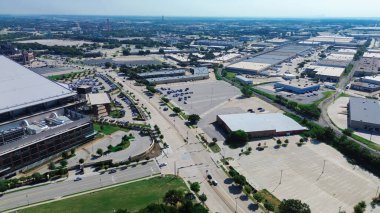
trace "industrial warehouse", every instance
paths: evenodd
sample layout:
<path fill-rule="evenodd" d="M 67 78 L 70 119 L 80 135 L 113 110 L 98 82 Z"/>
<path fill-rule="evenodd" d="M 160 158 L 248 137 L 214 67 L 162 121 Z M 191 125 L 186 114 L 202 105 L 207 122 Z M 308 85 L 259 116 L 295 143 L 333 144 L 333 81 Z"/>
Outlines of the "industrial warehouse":
<path fill-rule="evenodd" d="M 90 118 L 77 112 L 76 109 L 82 102 L 76 99 L 76 93 L 31 71 L 3 56 L 0 56 L 0 66 L 3 68 L 0 76 L 0 91 L 2 98 L 0 105 L 0 177 L 8 176 L 33 165 L 34 166 L 43 163 L 43 161 L 63 151 L 84 143 L 92 139 L 94 135 L 92 123 Z"/>
<path fill-rule="evenodd" d="M 207 67 L 196 67 L 190 69 L 191 75 L 186 75 L 186 70 L 182 69 L 178 70 L 164 70 L 146 73 L 144 73 L 138 74 L 139 78 L 143 79 L 148 83 L 152 85 L 163 84 L 180 82 L 184 82 L 191 81 L 208 79 L 209 77 L 209 72 Z"/>
<path fill-rule="evenodd" d="M 228 66 L 227 69 L 230 71 L 243 74 L 259 74 L 260 72 L 291 59 L 299 55 L 303 55 L 312 48 L 304 46 L 289 45 L 260 55 Z"/>
<path fill-rule="evenodd" d="M 348 123 L 350 128 L 357 130 L 359 129 L 374 132 L 380 132 L 380 116 L 378 116 L 380 113 L 380 105 L 378 101 L 379 100 L 361 98 L 355 97 L 351 97 L 349 101 L 348 108 Z"/>
<path fill-rule="evenodd" d="M 217 115 L 217 123 L 223 127 L 228 133 L 239 130 L 242 130 L 248 133 L 250 137 L 254 138 L 256 137 L 279 136 L 283 136 L 302 133 L 304 131 L 308 128 L 303 127 L 296 122 L 290 118 L 280 113 L 266 113 L 262 114 L 248 113 L 243 113 L 241 114 L 235 114 Z"/>

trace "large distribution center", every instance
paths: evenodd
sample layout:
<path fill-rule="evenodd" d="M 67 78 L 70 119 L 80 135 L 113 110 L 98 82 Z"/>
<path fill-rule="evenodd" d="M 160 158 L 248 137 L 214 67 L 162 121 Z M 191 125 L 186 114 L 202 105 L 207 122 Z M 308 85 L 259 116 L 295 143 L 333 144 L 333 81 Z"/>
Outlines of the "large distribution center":
<path fill-rule="evenodd" d="M 239 130 L 242 130 L 248 133 L 250 137 L 280 136 L 295 134 L 299 134 L 307 129 L 296 122 L 290 118 L 280 113 L 265 113 L 261 114 L 249 113 L 244 113 L 240 114 L 235 114 L 217 115 L 217 123 L 223 127 L 228 133 Z"/>
<path fill-rule="evenodd" d="M 72 147 L 87 142 L 93 138 L 94 132 L 91 119 L 77 112 L 77 106 L 84 103 L 76 99 L 77 94 L 61 85 L 51 81 L 31 71 L 3 56 L 0 56 L 0 92 L 1 96 L 0 107 L 0 178 L 14 173 L 18 171 L 41 163 L 48 158 Z"/>
<path fill-rule="evenodd" d="M 349 101 L 348 108 L 348 123 L 350 128 L 355 129 L 360 129 L 368 131 L 372 131 L 379 132 L 380 130 L 380 105 L 378 101 L 374 99 L 368 99 L 356 97 L 351 97 Z"/>
<path fill-rule="evenodd" d="M 293 45 L 289 45 L 260 55 L 231 65 L 227 67 L 228 70 L 234 72 L 246 74 L 259 74 L 260 72 L 270 68 L 273 66 L 277 65 L 297 56 L 298 55 L 303 55 L 306 51 L 310 50 L 310 47 L 304 46 Z"/>

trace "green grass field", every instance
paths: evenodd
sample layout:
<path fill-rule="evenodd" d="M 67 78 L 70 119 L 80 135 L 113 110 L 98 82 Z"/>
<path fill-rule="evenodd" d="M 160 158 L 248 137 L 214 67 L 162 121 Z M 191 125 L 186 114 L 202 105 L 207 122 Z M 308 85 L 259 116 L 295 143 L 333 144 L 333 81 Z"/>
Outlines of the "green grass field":
<path fill-rule="evenodd" d="M 125 128 L 122 128 L 117 126 L 113 126 L 108 124 L 104 124 L 94 123 L 94 129 L 98 132 L 102 133 L 106 135 L 110 135 L 115 132 L 120 130 L 123 131 L 128 132 L 129 130 Z M 100 127 L 103 126 L 103 128 Z"/>
<path fill-rule="evenodd" d="M 187 187 L 182 179 L 171 176 L 164 177 L 166 178 L 157 177 L 128 184 L 109 189 L 104 190 L 63 200 L 41 205 L 18 211 L 21 213 L 44 213 L 59 212 L 82 213 L 107 212 L 111 212 L 115 209 L 127 209 L 130 211 L 134 212 L 145 207 L 151 203 L 161 203 L 164 195 L 167 191 L 172 189 L 183 190 L 188 190 Z"/>

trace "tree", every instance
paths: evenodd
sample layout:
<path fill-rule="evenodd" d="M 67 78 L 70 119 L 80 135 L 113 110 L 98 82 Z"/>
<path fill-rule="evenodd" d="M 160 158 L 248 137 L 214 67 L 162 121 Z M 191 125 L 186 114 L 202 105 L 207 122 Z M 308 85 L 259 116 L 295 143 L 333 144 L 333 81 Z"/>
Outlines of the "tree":
<path fill-rule="evenodd" d="M 188 116 L 188 121 L 193 124 L 197 124 L 199 122 L 200 118 L 200 116 L 196 114 L 192 114 Z"/>
<path fill-rule="evenodd" d="M 230 143 L 235 143 L 239 145 L 239 144 L 241 145 L 245 145 L 247 143 L 248 139 L 248 135 L 245 131 L 241 130 L 239 130 L 235 131 L 231 132 L 231 133 L 227 139 L 227 142 Z"/>
<path fill-rule="evenodd" d="M 8 185 L 5 180 L 0 180 L 0 192 L 3 192 L 7 190 L 8 189 Z"/>
<path fill-rule="evenodd" d="M 240 186 L 244 185 L 246 182 L 246 178 L 242 175 L 238 174 L 238 175 L 233 176 L 233 179 L 236 184 Z"/>
<path fill-rule="evenodd" d="M 241 90 L 242 94 L 247 97 L 251 97 L 253 93 L 253 90 L 251 86 L 245 85 L 247 86 L 244 86 Z"/>
<path fill-rule="evenodd" d="M 198 182 L 194 182 L 190 184 L 190 189 L 196 193 L 198 193 L 200 190 L 200 184 Z"/>
<path fill-rule="evenodd" d="M 84 163 L 84 159 L 80 158 L 82 159 L 79 159 L 79 163 L 82 164 Z"/>
<path fill-rule="evenodd" d="M 212 138 L 212 141 L 215 143 L 218 141 L 217 138 L 213 137 L 215 138 Z"/>
<path fill-rule="evenodd" d="M 283 144 L 282 143 L 282 142 L 279 138 L 277 141 L 278 146 L 279 145 Z"/>
<path fill-rule="evenodd" d="M 149 92 L 154 93 L 158 92 L 157 91 L 154 86 L 146 86 L 146 88 Z"/>
<path fill-rule="evenodd" d="M 164 199 L 164 203 L 174 206 L 176 206 L 178 203 L 183 201 L 184 200 L 184 196 L 182 191 L 176 190 L 169 190 L 165 195 L 163 201 Z"/>
<path fill-rule="evenodd" d="M 110 62 L 106 62 L 105 64 L 105 68 L 107 68 L 107 69 L 112 67 L 112 63 Z"/>
<path fill-rule="evenodd" d="M 136 213 L 178 213 L 178 211 L 175 207 L 171 206 L 168 206 L 164 204 L 151 204 L 149 205 L 143 209 L 140 210 Z"/>
<path fill-rule="evenodd" d="M 179 113 L 182 111 L 179 107 L 175 107 L 174 106 L 173 111 L 178 114 Z"/>
<path fill-rule="evenodd" d="M 303 204 L 300 200 L 294 199 L 284 199 L 279 206 L 279 212 L 282 213 L 311 213 L 311 211 L 308 204 L 304 203 Z"/>
<path fill-rule="evenodd" d="M 118 209 L 114 212 L 117 213 L 131 213 L 126 209 Z"/>
<path fill-rule="evenodd" d="M 103 154 L 103 150 L 100 148 L 98 149 L 97 149 L 96 153 L 100 156 L 104 155 Z"/>
<path fill-rule="evenodd" d="M 286 138 L 284 142 L 287 144 L 289 143 L 289 140 L 287 139 Z"/>
<path fill-rule="evenodd" d="M 164 139 L 164 135 L 161 134 L 159 137 L 162 141 Z"/>
<path fill-rule="evenodd" d="M 75 154 L 75 148 L 73 148 L 70 150 L 70 154 L 73 155 Z"/>
<path fill-rule="evenodd" d="M 69 155 L 67 151 L 62 152 L 62 155 L 61 155 L 63 159 L 67 159 Z"/>
<path fill-rule="evenodd" d="M 354 213 L 364 213 L 366 208 L 366 203 L 363 201 L 360 202 L 356 205 L 354 207 Z"/>
<path fill-rule="evenodd" d="M 348 136 L 351 136 L 353 132 L 353 130 L 351 129 L 345 129 L 341 132 L 344 132 L 342 133 Z"/>
<path fill-rule="evenodd" d="M 207 197 L 204 193 L 200 195 L 199 194 L 199 199 L 203 204 L 206 200 L 207 202 Z"/>
<path fill-rule="evenodd" d="M 50 162 L 48 168 L 50 170 L 55 170 L 56 167 L 55 166 L 54 162 Z"/>
<path fill-rule="evenodd" d="M 61 159 L 60 164 L 62 167 L 66 167 L 68 163 L 67 160 L 62 160 Z"/>
<path fill-rule="evenodd" d="M 42 181 L 44 178 L 45 177 L 41 174 L 37 172 L 32 174 L 33 182 L 36 183 L 42 182 Z"/>

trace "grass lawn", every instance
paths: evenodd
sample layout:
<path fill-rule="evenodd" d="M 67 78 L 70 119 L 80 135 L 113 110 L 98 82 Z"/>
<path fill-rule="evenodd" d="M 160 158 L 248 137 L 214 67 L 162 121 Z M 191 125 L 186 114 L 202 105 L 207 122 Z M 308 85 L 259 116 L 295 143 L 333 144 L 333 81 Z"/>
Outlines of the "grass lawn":
<path fill-rule="evenodd" d="M 109 189 L 104 190 L 59 201 L 34 207 L 18 211 L 24 213 L 42 213 L 59 212 L 82 213 L 105 212 L 111 212 L 115 209 L 128 209 L 128 211 L 134 212 L 145 207 L 151 203 L 161 203 L 164 195 L 167 191 L 172 189 L 183 190 L 188 190 L 187 187 L 182 179 L 171 176 L 164 177 L 166 178 L 157 177 L 128 184 Z"/>
<path fill-rule="evenodd" d="M 278 208 L 281 203 L 281 201 L 276 197 L 268 191 L 265 189 L 262 190 L 257 193 L 259 193 L 264 197 L 263 204 L 266 199 L 269 203 L 270 203 L 274 205 L 275 209 L 274 213 L 275 212 L 278 212 Z"/>
<path fill-rule="evenodd" d="M 358 141 L 359 141 L 364 144 L 365 144 L 369 147 L 375 150 L 380 151 L 380 145 L 377 144 L 369 140 L 355 134 L 352 134 L 351 137 Z"/>
<path fill-rule="evenodd" d="M 68 78 L 70 78 L 78 74 L 79 75 L 84 72 L 72 72 L 67 74 L 57 75 L 49 76 L 48 79 L 56 81 L 58 80 L 62 80 Z"/>
<path fill-rule="evenodd" d="M 94 123 L 94 129 L 98 132 L 102 133 L 106 135 L 110 135 L 115 132 L 120 130 L 123 131 L 128 132 L 129 130 L 125 128 L 122 128 L 117 126 L 113 126 L 108 124 L 104 124 Z M 103 126 L 103 128 L 100 127 Z"/>
<path fill-rule="evenodd" d="M 225 77 L 226 78 L 230 80 L 234 80 L 236 76 L 236 73 L 228 72 L 226 72 Z"/>

